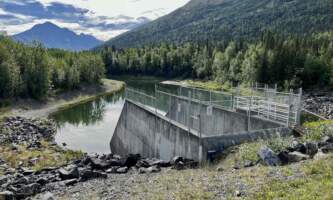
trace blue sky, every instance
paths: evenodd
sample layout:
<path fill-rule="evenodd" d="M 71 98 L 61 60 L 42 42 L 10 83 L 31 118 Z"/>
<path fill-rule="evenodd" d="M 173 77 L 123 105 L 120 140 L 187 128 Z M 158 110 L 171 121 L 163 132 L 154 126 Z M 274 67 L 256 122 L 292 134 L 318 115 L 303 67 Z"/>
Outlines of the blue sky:
<path fill-rule="evenodd" d="M 169 13 L 178 8 L 186 4 L 189 0 L 69 0 L 0 0 L 0 31 L 5 31 L 11 35 L 30 29 L 33 25 L 47 21 L 54 23 L 62 27 L 68 28 L 78 33 L 82 33 L 91 34 L 100 39 L 105 40 L 120 34 L 148 21 L 152 20 Z"/>

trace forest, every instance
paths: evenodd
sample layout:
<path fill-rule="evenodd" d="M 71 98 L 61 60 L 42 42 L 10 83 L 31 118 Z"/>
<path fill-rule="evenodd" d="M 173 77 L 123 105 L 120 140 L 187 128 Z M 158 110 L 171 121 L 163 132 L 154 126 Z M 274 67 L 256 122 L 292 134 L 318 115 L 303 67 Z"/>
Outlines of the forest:
<path fill-rule="evenodd" d="M 195 42 L 208 40 L 217 42 L 223 40 L 237 40 L 242 38 L 248 40 L 256 40 L 263 30 L 269 30 L 284 35 L 305 35 L 317 32 L 330 31 L 333 27 L 333 0 L 192 0 L 183 7 L 173 12 L 150 23 L 111 39 L 105 45 L 110 46 L 114 45 L 118 48 L 133 47 L 140 47 L 150 44 L 170 43 L 183 44 L 187 42 Z"/>
<path fill-rule="evenodd" d="M 253 42 L 242 40 L 214 42 L 207 41 L 203 42 L 178 44 L 164 43 L 158 45 L 135 48 L 117 49 L 113 47 L 105 47 L 99 51 L 72 52 L 56 49 L 47 49 L 37 43 L 32 46 L 28 46 L 14 42 L 8 37 L 0 37 L 0 99 L 7 99 L 20 97 L 41 100 L 46 100 L 49 95 L 59 91 L 69 90 L 80 88 L 82 83 L 93 84 L 100 83 L 106 72 L 113 75 L 141 75 L 162 76 L 168 78 L 189 78 L 211 80 L 230 85 L 241 84 L 250 84 L 256 82 L 272 84 L 277 83 L 281 89 L 302 87 L 308 89 L 315 87 L 333 87 L 333 32 L 325 32 L 304 36 L 284 36 L 267 31 L 257 41 Z"/>
<path fill-rule="evenodd" d="M 215 42 L 187 43 L 178 45 L 163 43 L 157 46 L 147 46 L 140 48 L 117 49 L 113 47 L 104 47 L 101 52 L 108 73 L 115 75 L 119 74 L 146 75 L 164 76 L 165 77 L 193 78 L 213 80 L 223 83 L 234 84 L 249 84 L 254 82 L 271 83 L 277 83 L 280 88 L 295 88 L 302 87 L 306 89 L 314 87 L 329 87 L 333 86 L 333 32 L 326 32 L 314 34 L 307 36 L 284 36 L 267 31 L 255 42 L 247 42 L 243 40 L 220 42 Z"/>
<path fill-rule="evenodd" d="M 37 43 L 31 46 L 27 46 L 20 43 L 13 42 L 10 38 L 1 36 L 0 41 L 0 99 L 7 99 L 20 97 L 27 98 L 27 97 L 39 100 L 46 100 L 49 95 L 54 92 L 79 88 L 82 83 L 95 84 L 100 83 L 101 79 L 105 74 L 105 67 L 101 56 L 97 54 L 89 52 L 70 52 L 62 50 L 52 49 L 45 49 L 42 45 Z"/>

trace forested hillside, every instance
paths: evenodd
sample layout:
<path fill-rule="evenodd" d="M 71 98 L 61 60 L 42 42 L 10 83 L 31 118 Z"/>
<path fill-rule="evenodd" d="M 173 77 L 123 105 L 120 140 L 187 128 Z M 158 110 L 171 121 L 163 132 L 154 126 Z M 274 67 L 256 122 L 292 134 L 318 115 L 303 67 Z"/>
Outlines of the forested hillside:
<path fill-rule="evenodd" d="M 114 46 L 118 48 L 129 47 L 136 47 L 151 44 L 159 44 L 162 42 L 178 43 L 203 41 L 207 40 L 214 41 L 237 39 L 257 39 L 264 30 L 269 30 L 276 33 L 288 35 L 293 34 L 297 34 L 302 35 L 310 33 L 330 30 L 333 26 L 333 0 L 192 0 L 185 6 L 168 15 L 115 38 L 105 44 L 109 46 Z"/>
<path fill-rule="evenodd" d="M 109 73 L 114 74 L 131 74 L 136 75 L 140 74 L 151 75 L 155 75 L 167 77 L 188 77 L 215 80 L 223 83 L 232 84 L 239 84 L 237 83 L 249 84 L 257 81 L 265 83 L 278 83 L 279 86 L 284 88 L 295 87 L 302 87 L 307 88 L 319 86 L 333 86 L 333 32 L 325 32 L 305 37 L 299 37 L 293 36 L 287 37 L 269 32 L 265 32 L 256 42 L 245 42 L 241 40 L 225 42 L 186 43 L 182 45 L 164 44 L 159 46 L 139 48 L 118 49 L 105 47 L 102 51 L 102 56 Z"/>
<path fill-rule="evenodd" d="M 93 54 L 88 52 L 74 53 L 61 50 L 48 50 L 39 44 L 36 44 L 32 47 L 13 42 L 10 38 L 0 36 L 0 99 L 19 97 L 31 97 L 39 100 L 43 100 L 47 98 L 49 92 L 60 89 L 63 90 L 69 90 L 79 87 L 81 83 L 99 83 L 100 79 L 104 76 L 105 67 L 100 55 Z"/>

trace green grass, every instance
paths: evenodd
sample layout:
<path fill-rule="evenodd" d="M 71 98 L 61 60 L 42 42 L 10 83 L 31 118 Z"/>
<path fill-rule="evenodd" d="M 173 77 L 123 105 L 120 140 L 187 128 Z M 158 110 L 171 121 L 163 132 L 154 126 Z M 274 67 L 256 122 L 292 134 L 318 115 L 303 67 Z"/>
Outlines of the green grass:
<path fill-rule="evenodd" d="M 285 149 L 290 145 L 292 141 L 292 137 L 275 137 L 268 140 L 260 140 L 256 142 L 249 143 L 245 143 L 235 147 L 234 153 L 230 153 L 221 161 L 220 165 L 223 167 L 230 168 L 236 166 L 234 165 L 244 166 L 245 162 L 248 161 L 256 162 L 260 159 L 258 155 L 258 151 L 259 151 L 261 147 L 266 146 L 273 150 L 275 152 L 279 152 Z"/>
<path fill-rule="evenodd" d="M 312 122 L 308 122 L 303 125 L 305 127 L 306 131 L 306 133 L 302 138 L 303 141 L 317 141 L 321 140 L 324 136 L 328 135 L 329 136 L 333 136 L 333 120 L 327 120 L 325 121 L 320 121 Z"/>
<path fill-rule="evenodd" d="M 316 161 L 310 161 L 305 164 L 301 168 L 303 175 L 302 177 L 291 180 L 280 180 L 276 179 L 270 180 L 262 187 L 261 192 L 254 198 L 259 199 L 290 199 L 317 200 L 333 199 L 333 155 L 330 155 L 329 158 Z"/>
<path fill-rule="evenodd" d="M 73 160 L 82 158 L 84 154 L 80 151 L 64 150 L 57 146 L 52 146 L 46 141 L 42 141 L 42 148 L 37 150 L 28 150 L 26 145 L 22 145 L 18 146 L 18 151 L 12 151 L 12 145 L 0 146 L 0 157 L 8 163 L 10 167 L 14 168 L 18 167 L 20 162 L 23 162 L 23 167 L 29 167 L 29 161 L 33 158 L 39 158 L 35 164 L 32 168 L 34 170 L 38 170 L 42 169 L 46 167 L 56 167 L 61 166 Z"/>

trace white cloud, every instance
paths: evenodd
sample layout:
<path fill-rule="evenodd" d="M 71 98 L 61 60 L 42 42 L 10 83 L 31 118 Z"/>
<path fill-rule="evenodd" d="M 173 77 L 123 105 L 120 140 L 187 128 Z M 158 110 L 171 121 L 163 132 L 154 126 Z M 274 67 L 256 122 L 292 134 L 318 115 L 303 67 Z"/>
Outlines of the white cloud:
<path fill-rule="evenodd" d="M 66 20 L 66 13 L 63 13 L 63 17 L 51 19 L 45 19 L 17 13 L 9 12 L 4 8 L 0 8 L 0 15 L 9 15 L 13 16 L 19 20 L 20 24 L 16 21 L 12 23 L 0 20 L 0 30 L 4 30 L 8 32 L 8 34 L 15 34 L 29 29 L 36 24 L 49 21 L 59 26 L 68 28 L 79 34 L 81 33 L 90 34 L 102 40 L 107 40 L 129 30 L 132 26 L 125 23 L 139 24 L 138 17 L 145 17 L 152 20 L 169 13 L 187 3 L 190 0 L 70 0 L 72 1 L 64 0 L 28 0 L 31 1 L 37 1 L 44 5 L 45 8 L 55 2 L 74 6 L 75 7 L 89 10 L 89 12 L 80 14 L 80 20 L 68 20 L 69 16 L 68 15 Z M 24 5 L 24 0 L 0 0 L 0 2 L 6 2 Z M 72 17 L 73 16 L 80 13 L 72 13 Z M 112 25 L 121 25 L 116 28 Z M 71 15 L 71 13 L 67 13 L 67 14 Z"/>
<path fill-rule="evenodd" d="M 42 3 L 46 5 L 50 4 L 52 2 L 60 2 L 66 4 L 71 4 L 77 7 L 89 9 L 98 15 L 108 16 L 112 17 L 113 16 L 124 15 L 134 17 L 140 17 L 144 13 L 151 10 L 164 9 L 164 13 L 168 13 L 186 4 L 190 0 L 71 0 L 70 2 L 67 0 L 38 0 Z"/>

